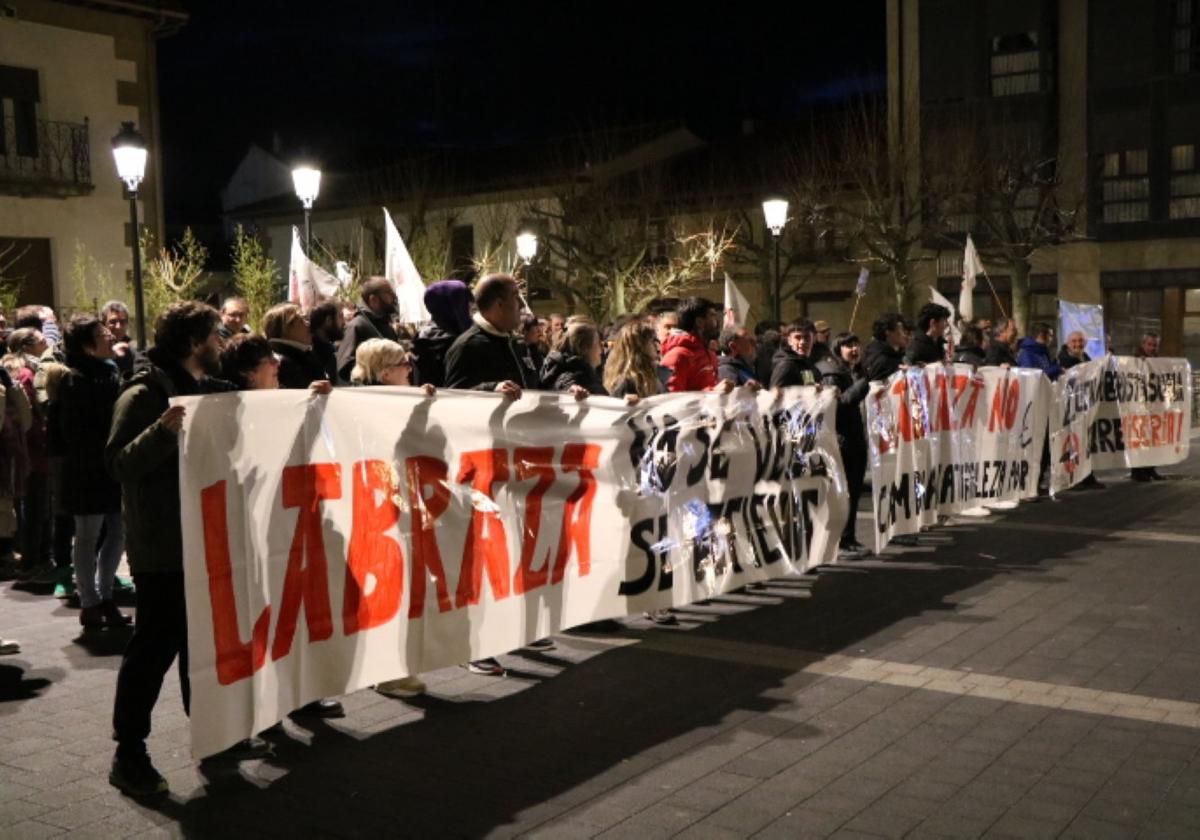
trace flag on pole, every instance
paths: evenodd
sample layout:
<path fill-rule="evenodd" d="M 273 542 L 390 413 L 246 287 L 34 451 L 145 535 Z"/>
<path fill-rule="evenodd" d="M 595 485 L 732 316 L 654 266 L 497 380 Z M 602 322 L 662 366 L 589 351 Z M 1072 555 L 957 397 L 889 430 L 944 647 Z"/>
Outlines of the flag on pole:
<path fill-rule="evenodd" d="M 735 328 L 742 327 L 745 323 L 749 310 L 749 303 L 726 272 L 724 276 L 724 305 L 725 309 L 724 322 L 725 327 Z"/>
<path fill-rule="evenodd" d="M 935 287 L 929 286 L 932 302 L 940 305 L 948 309 L 950 313 L 949 324 L 950 335 L 953 345 L 959 345 L 961 338 L 961 331 L 957 324 L 955 312 L 955 308 L 950 301 L 937 291 Z"/>
<path fill-rule="evenodd" d="M 959 314 L 963 321 L 973 321 L 973 293 L 976 283 L 976 277 L 985 272 L 969 232 L 966 239 L 963 262 L 962 279 L 959 302 Z"/>
<path fill-rule="evenodd" d="M 857 281 L 855 290 L 855 294 L 859 297 L 865 296 L 867 289 L 870 271 L 864 266 L 860 271 Z"/>
<path fill-rule="evenodd" d="M 308 258 L 304 251 L 300 233 L 297 227 L 293 225 L 293 238 L 290 257 L 288 301 L 298 303 L 304 310 L 314 306 L 323 298 L 335 296 L 339 288 L 339 283 L 335 278 Z"/>
<path fill-rule="evenodd" d="M 397 305 L 400 324 L 412 324 L 430 321 L 430 316 L 424 305 L 425 286 L 407 249 L 386 207 L 384 208 L 386 239 L 384 274 L 391 284 L 397 296 Z"/>

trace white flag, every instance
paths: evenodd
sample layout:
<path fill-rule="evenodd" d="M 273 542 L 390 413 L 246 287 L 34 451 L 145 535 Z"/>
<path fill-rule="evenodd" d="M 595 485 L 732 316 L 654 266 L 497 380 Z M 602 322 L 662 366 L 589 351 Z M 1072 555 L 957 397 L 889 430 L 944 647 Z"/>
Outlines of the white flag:
<path fill-rule="evenodd" d="M 397 296 L 399 323 L 408 324 L 424 323 L 430 320 L 430 316 L 424 305 L 425 286 L 409 253 L 386 207 L 384 207 L 386 237 L 384 274 L 391 284 Z"/>
<path fill-rule="evenodd" d="M 973 299 L 972 294 L 976 284 L 976 277 L 985 272 L 971 237 L 968 232 L 963 260 L 962 279 L 959 303 L 959 313 L 963 321 L 973 321 Z"/>
<path fill-rule="evenodd" d="M 930 290 L 931 298 L 933 302 L 947 308 L 950 313 L 949 323 L 950 335 L 953 345 L 959 345 L 961 338 L 961 332 L 956 322 L 955 309 L 948 299 L 938 292 L 935 287 L 929 286 Z"/>
<path fill-rule="evenodd" d="M 724 276 L 724 305 L 725 309 L 724 326 L 731 328 L 738 328 L 743 326 L 748 315 L 749 309 L 749 303 L 726 272 Z"/>
<path fill-rule="evenodd" d="M 323 298 L 335 296 L 340 288 L 338 281 L 326 271 L 309 259 L 304 250 L 298 228 L 293 225 L 293 238 L 290 257 L 288 301 L 298 303 L 303 309 L 310 309 Z"/>

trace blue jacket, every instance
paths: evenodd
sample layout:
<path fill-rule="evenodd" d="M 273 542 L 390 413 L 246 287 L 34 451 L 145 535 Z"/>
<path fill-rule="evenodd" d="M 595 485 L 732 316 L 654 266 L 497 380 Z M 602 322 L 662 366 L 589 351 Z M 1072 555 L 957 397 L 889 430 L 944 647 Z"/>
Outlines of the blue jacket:
<path fill-rule="evenodd" d="M 1052 359 L 1048 346 L 1037 341 L 1032 336 L 1021 339 L 1018 346 L 1017 365 L 1023 368 L 1034 368 L 1042 370 L 1051 381 L 1056 380 L 1061 373 L 1061 368 L 1057 362 Z"/>

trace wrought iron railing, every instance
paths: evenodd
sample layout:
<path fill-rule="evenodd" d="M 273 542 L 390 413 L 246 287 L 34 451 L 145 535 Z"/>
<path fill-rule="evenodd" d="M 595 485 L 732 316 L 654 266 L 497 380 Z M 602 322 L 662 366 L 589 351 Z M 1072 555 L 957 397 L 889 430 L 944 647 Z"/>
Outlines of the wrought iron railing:
<path fill-rule="evenodd" d="M 30 121 L 19 120 L 12 116 L 6 116 L 3 121 L 0 149 L 0 190 L 35 191 L 46 188 L 58 191 L 90 191 L 92 187 L 90 168 L 89 131 L 87 120 L 80 124 L 42 120 Z"/>

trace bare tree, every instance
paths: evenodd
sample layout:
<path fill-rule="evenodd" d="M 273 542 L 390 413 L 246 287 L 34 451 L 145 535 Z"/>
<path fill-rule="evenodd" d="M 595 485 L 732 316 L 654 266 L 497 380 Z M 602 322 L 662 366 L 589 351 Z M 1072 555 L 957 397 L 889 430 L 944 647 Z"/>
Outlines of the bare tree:
<path fill-rule="evenodd" d="M 1046 152 L 1038 122 L 1017 122 L 1001 112 L 989 119 L 984 115 L 934 128 L 928 145 L 942 164 L 955 172 L 954 182 L 959 189 L 949 202 L 953 212 L 965 217 L 983 261 L 1006 268 L 1011 278 L 1013 315 L 1023 335 L 1028 331 L 1030 315 L 1030 280 L 1032 256 L 1039 250 L 1077 239 L 1076 227 L 1079 205 L 1066 206 L 1056 155 Z"/>

